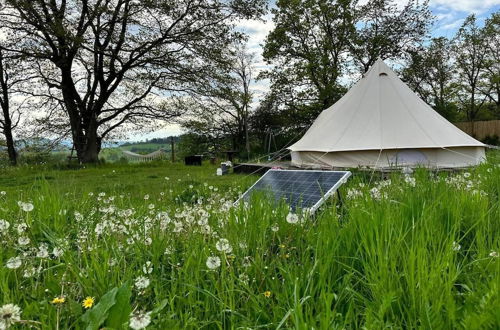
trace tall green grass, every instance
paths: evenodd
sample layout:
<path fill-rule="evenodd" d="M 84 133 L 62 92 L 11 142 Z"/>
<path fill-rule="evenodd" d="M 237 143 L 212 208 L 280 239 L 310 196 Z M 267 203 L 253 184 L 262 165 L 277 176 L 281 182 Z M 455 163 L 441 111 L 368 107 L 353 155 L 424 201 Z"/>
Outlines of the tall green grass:
<path fill-rule="evenodd" d="M 111 315 L 127 328 L 129 314 L 152 311 L 150 328 L 164 329 L 185 328 L 293 328 L 300 329 L 363 328 L 372 329 L 391 328 L 480 329 L 500 327 L 500 259 L 496 256 L 500 251 L 500 166 L 490 163 L 464 173 L 433 173 L 420 169 L 410 179 L 395 172 L 388 180 L 381 180 L 376 173 L 355 173 L 343 189 L 343 204 L 338 199 L 328 201 L 315 217 L 305 217 L 297 224 L 287 223 L 288 210 L 285 205 L 275 206 L 261 196 L 246 206 L 229 207 L 241 192 L 257 178 L 236 176 L 215 177 L 214 169 L 157 164 L 146 166 L 108 166 L 77 171 L 33 170 L 12 170 L 10 177 L 0 176 L 8 194 L 0 198 L 0 218 L 10 222 L 9 229 L 0 234 L 0 305 L 14 303 L 22 308 L 22 319 L 39 322 L 31 325 L 46 329 L 84 328 L 90 324 L 81 303 L 86 296 L 95 297 L 94 316 L 103 311 L 101 327 L 112 324 Z M 118 309 L 104 308 L 112 289 L 121 287 L 124 298 L 130 292 L 130 299 L 113 298 Z M 5 268 L 8 259 L 21 255 L 22 265 L 16 269 Z M 209 256 L 219 256 L 222 265 L 212 270 L 205 265 Z M 228 239 L 232 252 L 222 252 L 216 248 L 220 239 Z M 17 201 L 32 201 L 35 210 L 26 213 L 18 206 Z M 140 275 L 151 281 L 146 289 L 138 289 L 134 283 Z M 41 243 L 46 244 L 50 258 L 36 257 Z M 26 232 L 19 235 L 16 227 L 20 222 L 28 225 Z M 34 276 L 24 277 L 24 272 L 32 266 L 38 270 Z M 18 244 L 18 236 L 29 237 L 30 243 L 25 246 Z M 53 297 L 65 296 L 63 305 L 52 304 Z M 58 258 L 52 254 L 54 246 L 65 251 Z M 154 266 L 148 274 L 147 260 Z"/>

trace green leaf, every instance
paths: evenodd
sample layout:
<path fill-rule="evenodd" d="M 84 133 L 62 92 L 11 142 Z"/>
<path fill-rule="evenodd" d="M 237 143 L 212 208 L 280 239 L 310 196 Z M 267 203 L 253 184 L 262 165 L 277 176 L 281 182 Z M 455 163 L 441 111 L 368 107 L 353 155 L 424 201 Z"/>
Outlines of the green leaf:
<path fill-rule="evenodd" d="M 153 309 L 152 314 L 155 314 L 161 311 L 166 307 L 168 303 L 168 299 L 164 299 L 157 307 Z"/>
<path fill-rule="evenodd" d="M 101 324 L 107 319 L 108 315 L 108 311 L 115 305 L 118 288 L 116 287 L 106 293 L 94 307 L 90 309 L 83 315 L 81 319 L 86 325 L 85 330 L 98 330 Z"/>
<path fill-rule="evenodd" d="M 118 289 L 116 296 L 116 302 L 114 306 L 109 310 L 109 315 L 106 321 L 106 326 L 110 328 L 116 329 L 120 329 L 124 326 L 122 325 L 127 322 L 130 316 L 132 308 L 131 307 L 130 300 L 132 292 L 130 287 L 127 282 Z"/>

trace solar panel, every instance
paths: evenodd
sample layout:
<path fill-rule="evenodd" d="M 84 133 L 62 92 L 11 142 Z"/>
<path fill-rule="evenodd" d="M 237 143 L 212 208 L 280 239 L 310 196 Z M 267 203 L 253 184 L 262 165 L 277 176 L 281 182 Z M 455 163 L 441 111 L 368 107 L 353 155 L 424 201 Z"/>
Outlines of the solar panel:
<path fill-rule="evenodd" d="M 253 193 L 258 192 L 269 194 L 274 197 L 274 201 L 278 203 L 283 200 L 288 204 L 294 212 L 298 209 L 308 209 L 311 214 L 315 212 L 319 206 L 341 186 L 350 176 L 352 172 L 346 171 L 288 170 L 271 169 L 267 172 L 252 186 L 244 193 L 236 203 L 242 200 L 249 201 Z"/>

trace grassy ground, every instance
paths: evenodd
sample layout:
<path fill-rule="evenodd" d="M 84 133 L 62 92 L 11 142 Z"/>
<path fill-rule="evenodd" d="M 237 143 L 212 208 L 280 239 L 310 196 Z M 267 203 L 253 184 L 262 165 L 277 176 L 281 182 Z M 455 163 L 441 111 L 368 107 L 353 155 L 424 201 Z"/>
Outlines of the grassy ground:
<path fill-rule="evenodd" d="M 15 322 L 13 327 L 31 326 L 46 329 L 139 327 L 149 323 L 149 328 L 163 329 L 180 328 L 298 328 L 357 328 L 378 329 L 385 328 L 492 329 L 500 327 L 500 257 L 500 207 L 500 167 L 494 156 L 490 162 L 471 171 L 453 174 L 418 171 L 409 178 L 394 173 L 389 180 L 380 180 L 377 175 L 356 173 L 344 188 L 344 208 L 340 207 L 335 200 L 329 201 L 314 219 L 305 217 L 295 224 L 284 204 L 275 208 L 264 198 L 258 198 L 248 206 L 230 207 L 238 194 L 254 181 L 256 177 L 231 175 L 215 177 L 215 166 L 189 167 L 164 163 L 130 165 L 108 165 L 78 170 L 54 170 L 38 167 L 5 170 L 0 176 L 0 223 L 0 306 L 11 303 L 20 306 L 24 323 Z M 94 297 L 93 307 L 85 309 L 82 305 L 86 297 Z"/>

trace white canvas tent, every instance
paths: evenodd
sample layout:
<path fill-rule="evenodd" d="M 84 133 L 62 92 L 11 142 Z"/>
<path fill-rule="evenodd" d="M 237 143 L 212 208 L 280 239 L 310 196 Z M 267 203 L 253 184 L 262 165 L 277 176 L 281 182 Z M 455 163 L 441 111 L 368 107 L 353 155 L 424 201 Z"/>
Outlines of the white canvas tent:
<path fill-rule="evenodd" d="M 485 145 L 471 137 L 449 122 L 418 97 L 380 58 L 365 75 L 335 104 L 321 113 L 302 138 L 290 147 L 293 165 L 308 168 L 357 167 L 384 168 L 398 166 L 420 166 L 444 168 L 453 168 L 477 165 L 485 159 Z"/>

